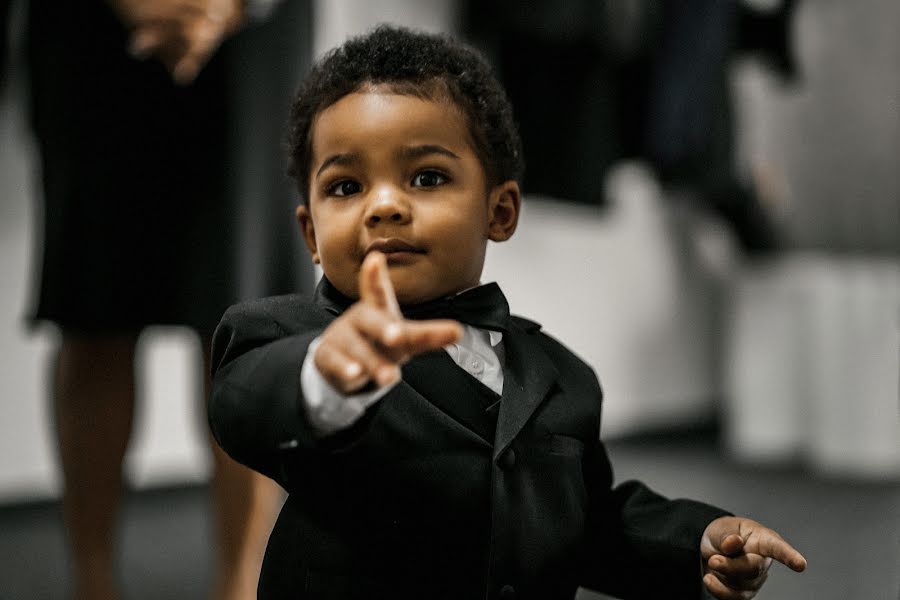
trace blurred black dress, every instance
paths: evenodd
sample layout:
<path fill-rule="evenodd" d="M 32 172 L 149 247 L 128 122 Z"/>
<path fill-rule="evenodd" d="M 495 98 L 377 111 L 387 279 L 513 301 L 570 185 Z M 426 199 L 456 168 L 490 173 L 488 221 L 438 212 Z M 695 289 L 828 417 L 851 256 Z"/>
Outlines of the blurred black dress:
<path fill-rule="evenodd" d="M 210 334 L 227 306 L 240 299 L 296 291 L 312 280 L 310 263 L 301 249 L 293 212 L 298 197 L 285 176 L 282 143 L 290 97 L 310 60 L 311 19 L 309 2 L 293 0 L 282 4 L 266 22 L 253 24 L 225 43 L 191 86 L 176 87 L 160 62 L 136 60 L 126 52 L 128 34 L 103 0 L 72 2 L 30 0 L 27 22 L 27 50 L 31 116 L 40 158 L 43 212 L 38 219 L 39 294 L 32 317 L 86 333 L 135 331 L 152 324 L 186 325 Z"/>

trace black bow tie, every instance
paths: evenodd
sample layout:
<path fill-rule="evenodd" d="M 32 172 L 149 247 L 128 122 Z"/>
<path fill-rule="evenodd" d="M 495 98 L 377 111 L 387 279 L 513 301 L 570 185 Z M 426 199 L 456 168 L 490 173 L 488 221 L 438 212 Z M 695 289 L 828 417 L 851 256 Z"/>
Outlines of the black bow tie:
<path fill-rule="evenodd" d="M 506 332 L 509 325 L 509 305 L 499 286 L 495 282 L 467 290 L 457 295 L 441 298 L 418 304 L 400 306 L 405 318 L 418 320 L 433 319 L 451 319 L 483 329 Z M 330 312 L 338 314 L 351 305 L 354 301 L 341 293 L 323 276 L 316 291 L 316 295 Z"/>
<path fill-rule="evenodd" d="M 427 319 L 448 318 L 483 329 L 506 332 L 510 315 L 508 303 L 502 291 L 496 283 L 488 283 L 468 290 L 454 296 L 450 296 L 414 305 L 402 306 L 401 310 L 408 319 Z"/>

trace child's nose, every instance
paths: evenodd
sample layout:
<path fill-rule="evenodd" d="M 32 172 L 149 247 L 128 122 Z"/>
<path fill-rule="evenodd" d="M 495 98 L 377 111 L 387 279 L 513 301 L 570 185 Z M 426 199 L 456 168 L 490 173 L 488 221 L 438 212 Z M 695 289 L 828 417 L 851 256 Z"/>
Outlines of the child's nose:
<path fill-rule="evenodd" d="M 383 222 L 388 222 L 394 224 L 403 224 L 409 222 L 411 214 L 409 203 L 401 191 L 391 188 L 381 188 L 374 191 L 373 199 L 368 208 L 366 215 L 365 222 L 370 227 Z"/>

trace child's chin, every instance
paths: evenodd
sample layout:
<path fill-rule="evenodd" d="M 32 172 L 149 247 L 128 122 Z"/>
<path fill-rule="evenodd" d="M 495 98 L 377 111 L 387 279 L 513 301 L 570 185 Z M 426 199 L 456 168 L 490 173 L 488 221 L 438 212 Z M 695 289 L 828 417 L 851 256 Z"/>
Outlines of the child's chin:
<path fill-rule="evenodd" d="M 426 285 L 426 280 L 430 277 L 421 271 L 401 269 L 395 270 L 391 269 L 391 278 L 398 303 L 402 305 L 415 305 L 453 295 L 465 289 L 452 286 Z M 436 277 L 432 276 L 430 280 L 434 281 Z"/>
<path fill-rule="evenodd" d="M 395 288 L 396 296 L 399 304 L 404 305 L 410 305 L 419 304 L 447 296 L 448 294 L 437 291 L 433 291 L 411 288 Z"/>

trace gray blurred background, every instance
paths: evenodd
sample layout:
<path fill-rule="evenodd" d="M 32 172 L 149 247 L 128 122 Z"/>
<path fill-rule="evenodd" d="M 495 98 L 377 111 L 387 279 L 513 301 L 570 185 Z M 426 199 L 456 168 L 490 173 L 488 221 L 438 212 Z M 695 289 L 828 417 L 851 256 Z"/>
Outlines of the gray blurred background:
<path fill-rule="evenodd" d="M 637 476 L 668 495 L 700 498 L 776 527 L 808 557 L 811 569 L 801 576 L 776 568 L 760 598 L 900 598 L 900 83 L 900 4 L 893 0 L 809 0 L 799 4 L 792 23 L 792 46 L 801 76 L 787 86 L 756 60 L 735 60 L 730 69 L 737 168 L 764 187 L 769 208 L 786 241 L 778 252 L 749 256 L 740 249 L 730 228 L 693 199 L 691 190 L 666 187 L 642 160 L 620 160 L 601 175 L 602 201 L 593 204 L 526 193 L 521 226 L 513 240 L 490 249 L 484 281 L 496 280 L 505 288 L 514 312 L 536 319 L 594 366 L 606 391 L 603 428 L 620 479 Z M 0 562 L 0 599 L 64 597 L 64 553 L 56 506 L 59 483 L 47 405 L 49 330 L 27 331 L 23 319 L 31 302 L 36 249 L 33 147 L 22 112 L 21 69 L 13 63 L 0 110 Z M 203 493 L 208 467 L 203 438 L 205 417 L 192 411 L 199 367 L 190 363 L 196 340 L 178 329 L 149 329 L 142 340 L 141 401 L 137 434 L 129 454 L 128 473 L 135 490 L 125 514 L 122 569 L 133 598 L 200 598 L 209 573 Z M 461 31 L 459 6 L 448 0 L 317 1 L 314 46 L 317 54 L 378 22 L 389 21 L 440 31 Z"/>

